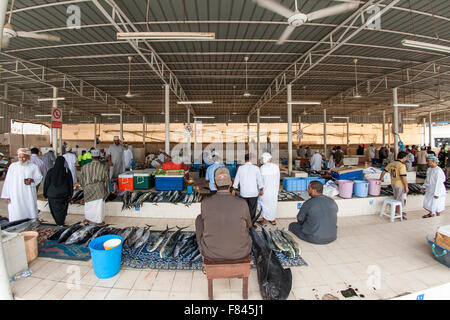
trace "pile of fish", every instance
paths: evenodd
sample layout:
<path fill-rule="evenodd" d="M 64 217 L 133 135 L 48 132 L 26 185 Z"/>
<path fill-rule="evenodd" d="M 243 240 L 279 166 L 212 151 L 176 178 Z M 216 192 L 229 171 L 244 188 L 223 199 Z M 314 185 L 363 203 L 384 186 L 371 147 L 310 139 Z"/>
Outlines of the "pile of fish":
<path fill-rule="evenodd" d="M 264 239 L 266 243 L 270 249 L 276 252 L 282 252 L 286 256 L 290 258 L 294 258 L 300 256 L 300 249 L 297 243 L 288 233 L 278 229 L 274 230 L 268 230 L 261 225 L 259 226 L 262 228 Z"/>
<path fill-rule="evenodd" d="M 19 220 L 5 223 L 6 222 L 2 220 L 1 229 L 8 232 L 15 232 L 17 233 L 30 230 L 34 228 L 38 228 L 41 224 L 41 222 L 37 219 L 21 219 L 23 220 Z"/>
<path fill-rule="evenodd" d="M 173 228 L 166 227 L 165 231 L 150 231 L 151 226 L 141 227 L 137 227 L 133 226 L 124 228 L 115 228 L 109 225 L 98 226 L 96 225 L 88 225 L 86 226 L 81 223 L 62 228 L 50 236 L 47 240 L 55 240 L 59 243 L 70 244 L 76 244 L 87 247 L 90 241 L 100 236 L 114 234 L 123 237 L 123 248 L 134 250 L 145 247 L 147 252 L 159 251 L 160 258 L 173 258 L 185 261 L 191 263 L 199 261 L 201 257 L 194 232 L 181 232 L 187 227 L 177 228 L 178 230 L 170 234 L 169 231 Z"/>
<path fill-rule="evenodd" d="M 80 204 L 83 200 L 84 202 L 84 191 L 82 190 L 75 190 L 71 199 L 71 203 L 76 203 Z"/>
<path fill-rule="evenodd" d="M 294 201 L 298 200 L 303 201 L 304 199 L 300 196 L 297 193 L 284 190 L 279 190 L 278 197 L 278 201 Z"/>
<path fill-rule="evenodd" d="M 126 209 L 130 209 L 133 207 L 140 207 L 146 202 L 150 202 L 156 204 L 160 202 L 168 202 L 176 204 L 181 203 L 189 206 L 193 203 L 202 201 L 203 196 L 196 192 L 189 194 L 178 191 L 169 191 L 151 192 L 147 192 L 135 191 L 137 192 L 126 191 L 123 195 L 122 199 L 123 203 L 122 210 Z"/>

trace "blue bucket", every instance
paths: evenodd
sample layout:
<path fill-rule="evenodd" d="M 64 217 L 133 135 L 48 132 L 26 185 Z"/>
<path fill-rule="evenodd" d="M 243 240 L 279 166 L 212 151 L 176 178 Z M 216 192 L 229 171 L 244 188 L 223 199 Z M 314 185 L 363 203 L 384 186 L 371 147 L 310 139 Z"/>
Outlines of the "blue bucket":
<path fill-rule="evenodd" d="M 366 181 L 356 180 L 354 182 L 354 192 L 356 196 L 361 197 L 366 197 L 368 196 L 369 182 Z"/>
<path fill-rule="evenodd" d="M 94 272 L 97 277 L 101 279 L 105 279 L 113 277 L 119 272 L 121 264 L 122 250 L 123 238 L 117 235 L 104 235 L 106 236 L 101 236 L 89 242 L 89 247 L 91 255 Z M 104 242 L 113 239 L 121 239 L 121 244 L 111 249 L 107 250 L 104 249 Z"/>

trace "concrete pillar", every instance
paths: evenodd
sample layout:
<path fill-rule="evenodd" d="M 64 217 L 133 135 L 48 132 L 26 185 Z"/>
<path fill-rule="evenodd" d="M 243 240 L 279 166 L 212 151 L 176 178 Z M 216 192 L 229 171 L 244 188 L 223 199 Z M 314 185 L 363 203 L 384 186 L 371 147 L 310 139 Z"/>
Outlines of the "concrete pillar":
<path fill-rule="evenodd" d="M 260 159 L 260 110 L 258 107 L 257 112 L 257 157 L 256 161 L 259 165 Z"/>
<path fill-rule="evenodd" d="M 424 116 L 423 121 L 423 138 L 422 145 L 426 145 L 426 120 Z"/>
<path fill-rule="evenodd" d="M 58 152 L 61 156 L 62 154 L 62 128 L 61 128 L 59 130 L 58 128 L 59 139 L 58 137 L 59 141 Z"/>
<path fill-rule="evenodd" d="M 392 123 L 388 122 L 388 145 L 390 149 L 391 146 L 391 124 Z"/>
<path fill-rule="evenodd" d="M 326 109 L 324 109 L 324 121 L 323 128 L 324 134 L 323 132 L 324 138 L 324 159 L 328 158 L 327 157 L 327 133 L 326 129 L 327 123 L 326 113 Z"/>
<path fill-rule="evenodd" d="M 299 114 L 298 119 L 298 130 L 301 130 L 301 117 Z M 299 138 L 299 145 L 301 145 L 301 138 Z"/>
<path fill-rule="evenodd" d="M 385 114 L 385 110 L 383 110 L 383 119 L 382 134 L 382 144 L 384 148 L 385 145 L 385 127 L 386 121 Z"/>
<path fill-rule="evenodd" d="M 94 148 L 97 148 L 97 117 L 94 117 Z"/>
<path fill-rule="evenodd" d="M 187 138 L 187 159 L 190 161 L 187 163 L 191 163 L 192 161 L 192 150 L 191 139 L 191 135 L 189 134 Z M 187 123 L 190 127 L 191 122 L 190 121 L 190 106 L 187 111 Z"/>
<path fill-rule="evenodd" d="M 292 154 L 292 103 L 291 105 L 292 99 L 292 84 L 288 84 L 287 87 L 287 122 L 288 144 L 288 175 L 289 177 L 292 173 L 292 163 L 293 159 Z"/>
<path fill-rule="evenodd" d="M 54 128 L 51 129 L 52 135 L 52 140 L 51 138 L 52 147 L 55 153 L 55 155 L 57 154 L 58 150 L 57 133 L 58 129 Z M 53 87 L 53 98 L 57 98 L 58 94 L 58 89 L 57 87 Z M 57 100 L 53 100 L 52 103 L 52 111 L 58 107 L 58 102 Z"/>
<path fill-rule="evenodd" d="M 166 84 L 165 86 L 164 84 L 165 90 L 165 152 L 170 155 L 170 122 L 169 105 L 170 93 L 169 89 L 170 89 L 168 84 Z"/>
<path fill-rule="evenodd" d="M 394 88 L 393 91 L 393 102 L 394 112 L 393 116 L 394 134 L 394 157 L 396 160 L 399 149 L 398 151 L 398 147 L 399 137 L 398 134 L 399 125 L 398 118 L 398 105 L 397 107 L 398 102 L 397 89 L 399 88 Z"/>
<path fill-rule="evenodd" d="M 429 145 L 432 149 L 433 148 L 432 137 L 432 119 L 431 112 L 429 112 Z"/>
<path fill-rule="evenodd" d="M 346 142 L 347 146 L 347 152 L 346 152 L 348 155 L 349 144 L 350 140 L 349 135 L 349 116 L 347 119 L 347 144 Z"/>
<path fill-rule="evenodd" d="M 120 140 L 122 141 L 124 140 L 123 133 L 123 111 L 124 110 L 120 109 Z"/>

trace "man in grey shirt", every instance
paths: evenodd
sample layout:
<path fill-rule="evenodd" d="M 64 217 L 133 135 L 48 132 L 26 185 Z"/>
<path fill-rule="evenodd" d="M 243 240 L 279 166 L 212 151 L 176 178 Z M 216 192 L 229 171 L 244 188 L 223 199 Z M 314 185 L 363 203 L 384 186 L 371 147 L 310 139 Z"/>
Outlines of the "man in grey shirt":
<path fill-rule="evenodd" d="M 338 206 L 334 200 L 326 196 L 322 195 L 323 185 L 318 181 L 312 181 L 309 185 L 307 190 L 311 198 L 304 203 L 303 204 L 297 216 L 298 222 L 294 222 L 289 225 L 289 230 L 302 240 L 317 244 L 327 244 L 333 242 L 337 237 L 337 218 Z"/>

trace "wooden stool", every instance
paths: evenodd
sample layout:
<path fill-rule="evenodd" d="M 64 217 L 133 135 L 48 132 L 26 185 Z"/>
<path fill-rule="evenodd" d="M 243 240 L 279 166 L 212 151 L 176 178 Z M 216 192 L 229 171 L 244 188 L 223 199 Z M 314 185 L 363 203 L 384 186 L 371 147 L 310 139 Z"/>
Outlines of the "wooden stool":
<path fill-rule="evenodd" d="M 243 278 L 243 299 L 248 300 L 248 279 L 250 272 L 250 264 L 252 263 L 252 259 L 250 255 L 243 259 L 238 260 L 224 261 L 212 261 L 202 257 L 203 261 L 204 268 L 208 282 L 208 295 L 210 300 L 214 299 L 213 298 L 213 279 L 228 278 Z"/>

